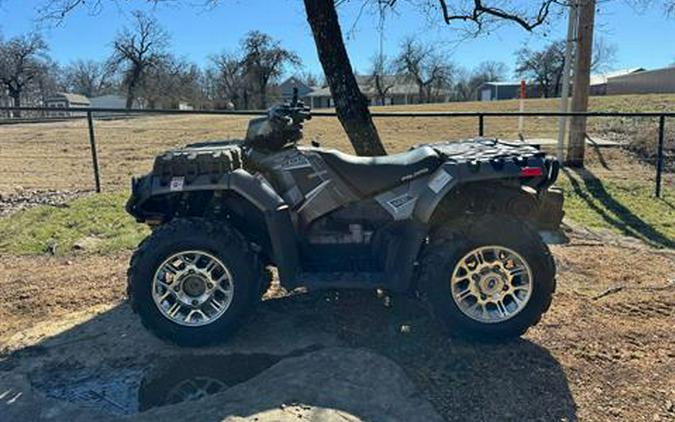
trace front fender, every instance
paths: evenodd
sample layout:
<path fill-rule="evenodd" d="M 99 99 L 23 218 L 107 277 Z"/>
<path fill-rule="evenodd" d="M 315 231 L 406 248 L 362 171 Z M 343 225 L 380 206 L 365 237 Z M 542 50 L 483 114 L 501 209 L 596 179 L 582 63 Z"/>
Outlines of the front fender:
<path fill-rule="evenodd" d="M 126 206 L 126 210 L 140 222 L 152 217 L 152 213 L 148 213 L 143 207 L 150 199 L 167 195 L 196 192 L 233 191 L 246 200 L 263 213 L 271 243 L 275 262 L 279 269 L 280 279 L 291 284 L 298 271 L 297 235 L 290 216 L 290 210 L 284 201 L 264 178 L 254 176 L 242 169 L 237 169 L 222 176 L 216 180 L 207 175 L 195 177 L 187 183 L 184 177 L 174 177 L 165 183 L 158 177 L 151 174 L 132 181 L 132 194 Z"/>

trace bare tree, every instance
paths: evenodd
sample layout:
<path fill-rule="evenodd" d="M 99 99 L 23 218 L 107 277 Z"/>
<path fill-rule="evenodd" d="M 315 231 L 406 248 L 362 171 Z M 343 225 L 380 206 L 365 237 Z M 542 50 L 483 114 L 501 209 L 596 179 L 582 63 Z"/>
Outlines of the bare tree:
<path fill-rule="evenodd" d="M 238 109 L 242 108 L 246 109 L 249 108 L 249 89 L 242 59 L 231 53 L 222 53 L 210 57 L 211 65 L 207 71 L 211 74 L 215 83 L 214 87 L 215 101 L 224 100 L 227 108 L 233 107 Z"/>
<path fill-rule="evenodd" d="M 481 85 L 487 82 L 496 82 L 505 80 L 507 71 L 507 67 L 504 63 L 496 61 L 483 61 L 475 69 L 469 72 L 463 69 L 456 69 L 455 97 L 457 100 L 464 101 L 476 100 L 478 95 L 478 91 Z"/>
<path fill-rule="evenodd" d="M 84 95 L 88 97 L 96 96 L 108 92 L 112 89 L 112 72 L 106 64 L 92 60 L 77 60 L 70 63 L 64 70 L 63 80 L 66 90 Z"/>
<path fill-rule="evenodd" d="M 306 85 L 310 87 L 321 86 L 325 86 L 325 78 L 320 74 L 316 74 L 310 71 L 306 71 L 296 75 L 302 82 Z"/>
<path fill-rule="evenodd" d="M 599 37 L 594 40 L 593 47 L 591 67 L 592 71 L 597 72 L 603 72 L 609 70 L 614 64 L 616 60 L 617 46 L 614 44 L 607 43 L 604 38 Z"/>
<path fill-rule="evenodd" d="M 521 76 L 527 78 L 536 82 L 540 89 L 540 96 L 549 97 L 558 95 L 562 78 L 565 55 L 565 40 L 550 43 L 541 50 L 535 51 L 525 48 L 518 51 L 517 56 L 516 73 Z"/>
<path fill-rule="evenodd" d="M 666 14 L 670 16 L 675 16 L 675 1 L 673 0 L 666 0 L 664 3 Z"/>
<path fill-rule="evenodd" d="M 379 105 L 386 105 L 386 98 L 391 89 L 396 85 L 398 77 L 396 74 L 396 69 L 394 63 L 382 54 L 375 54 L 371 60 L 371 69 L 368 82 L 374 88 L 378 101 Z"/>
<path fill-rule="evenodd" d="M 446 57 L 435 49 L 433 45 L 429 44 L 424 44 L 412 38 L 408 38 L 402 43 L 400 53 L 396 60 L 397 67 L 399 72 L 406 75 L 415 82 L 418 87 L 420 102 L 431 102 L 433 98 L 432 92 L 434 88 L 441 86 L 449 82 L 451 78 L 453 70 L 453 66 Z"/>
<path fill-rule="evenodd" d="M 151 109 L 160 108 L 177 108 L 181 102 L 187 102 L 193 106 L 199 106 L 201 99 L 200 72 L 196 65 L 185 60 L 168 55 L 148 69 L 144 82 L 138 92 L 144 100 L 147 107 Z"/>
<path fill-rule="evenodd" d="M 279 42 L 272 39 L 272 37 L 259 31 L 250 31 L 242 41 L 241 45 L 244 55 L 242 62 L 245 72 L 250 79 L 258 95 L 258 106 L 261 108 L 267 108 L 268 104 L 267 97 L 270 83 L 277 79 L 283 72 L 286 65 L 300 65 L 300 59 L 294 52 L 284 49 Z"/>
<path fill-rule="evenodd" d="M 0 40 L 0 82 L 12 100 L 14 107 L 21 107 L 21 100 L 25 90 L 32 84 L 37 82 L 38 78 L 45 70 L 48 47 L 41 35 L 33 33 L 12 38 L 6 41 Z M 17 111 L 16 116 L 21 115 Z"/>
<path fill-rule="evenodd" d="M 27 86 L 25 98 L 32 104 L 44 103 L 45 99 L 56 92 L 65 90 L 61 78 L 62 70 L 59 64 L 46 55 L 44 59 L 38 66 L 38 71 L 35 80 Z"/>
<path fill-rule="evenodd" d="M 433 0 L 438 2 L 444 21 L 448 24 L 457 23 L 470 23 L 474 25 L 473 29 L 475 33 L 489 29 L 496 25 L 500 25 L 506 22 L 514 23 L 529 32 L 546 22 L 552 6 L 565 4 L 565 0 L 516 0 L 512 1 L 492 0 Z"/>
<path fill-rule="evenodd" d="M 133 11 L 133 27 L 125 28 L 119 33 L 113 43 L 113 53 L 109 61 L 111 67 L 115 69 L 122 68 L 124 74 L 123 83 L 127 90 L 126 108 L 131 108 L 136 98 L 138 90 L 144 82 L 144 78 L 151 68 L 160 64 L 166 57 L 166 49 L 168 45 L 169 36 L 159 24 L 156 19 L 147 15 L 140 11 Z"/>
<path fill-rule="evenodd" d="M 507 66 L 503 62 L 493 61 L 487 61 L 480 62 L 474 72 L 475 76 L 484 80 L 485 82 L 490 81 L 501 81 L 505 79 L 507 70 Z"/>
<path fill-rule="evenodd" d="M 541 95 L 545 97 L 556 96 L 560 94 L 565 54 L 565 41 L 556 41 L 545 46 L 542 50 L 534 51 L 526 48 L 522 49 L 517 52 L 517 58 L 516 73 L 534 81 L 539 85 Z M 612 44 L 608 44 L 602 39 L 598 39 L 594 42 L 593 55 L 591 67 L 593 71 L 600 72 L 608 70 L 614 61 L 616 53 L 616 46 Z"/>

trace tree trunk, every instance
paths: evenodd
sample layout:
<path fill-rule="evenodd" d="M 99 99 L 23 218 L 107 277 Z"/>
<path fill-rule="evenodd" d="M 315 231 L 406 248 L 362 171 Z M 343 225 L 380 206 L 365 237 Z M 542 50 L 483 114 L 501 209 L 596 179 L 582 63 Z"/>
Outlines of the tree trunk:
<path fill-rule="evenodd" d="M 559 97 L 561 96 L 562 86 L 562 81 L 564 73 L 564 69 L 560 69 L 560 71 L 556 73 L 555 86 L 555 97 Z M 564 58 L 563 61 L 564 63 Z"/>
<path fill-rule="evenodd" d="M 135 93 L 135 82 L 131 81 L 133 82 L 130 82 L 127 88 L 126 109 L 131 109 L 133 105 Z"/>
<path fill-rule="evenodd" d="M 141 76 L 141 71 L 135 66 L 127 88 L 126 109 L 131 109 L 135 100 L 136 92 L 136 86 Z"/>
<path fill-rule="evenodd" d="M 590 88 L 590 75 L 591 69 L 595 6 L 595 0 L 580 0 L 576 59 L 574 72 L 572 105 L 570 109 L 574 112 L 586 112 L 588 108 L 588 100 Z M 572 116 L 570 123 L 570 135 L 565 164 L 572 167 L 584 167 L 584 162 L 586 131 L 586 116 Z"/>
<path fill-rule="evenodd" d="M 13 101 L 13 107 L 17 108 L 21 107 L 21 98 L 20 91 L 16 90 L 18 91 L 11 91 L 10 95 Z M 20 118 L 22 114 L 20 110 L 15 110 L 12 117 L 19 118 Z"/>
<path fill-rule="evenodd" d="M 263 109 L 263 110 L 267 108 L 267 99 L 266 90 L 265 86 L 262 86 L 260 92 L 260 99 L 261 109 Z"/>
<path fill-rule="evenodd" d="M 357 154 L 368 156 L 387 155 L 369 111 L 367 100 L 360 91 L 344 44 L 336 10 L 334 0 L 304 0 L 305 7 L 308 21 L 311 27 L 317 50 L 335 105 L 338 117 Z"/>

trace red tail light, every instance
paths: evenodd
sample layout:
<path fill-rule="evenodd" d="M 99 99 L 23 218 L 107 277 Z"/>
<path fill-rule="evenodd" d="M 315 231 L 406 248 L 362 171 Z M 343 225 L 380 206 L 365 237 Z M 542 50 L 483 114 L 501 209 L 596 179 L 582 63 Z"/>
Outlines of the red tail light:
<path fill-rule="evenodd" d="M 538 177 L 543 175 L 543 170 L 539 167 L 525 167 L 521 169 L 520 174 L 521 177 Z"/>

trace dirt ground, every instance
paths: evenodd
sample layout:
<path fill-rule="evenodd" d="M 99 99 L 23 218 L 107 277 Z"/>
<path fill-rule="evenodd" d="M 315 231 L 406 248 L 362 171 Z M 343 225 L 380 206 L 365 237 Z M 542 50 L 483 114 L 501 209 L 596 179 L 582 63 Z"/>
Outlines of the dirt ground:
<path fill-rule="evenodd" d="M 550 312 L 522 340 L 500 345 L 467 343 L 447 337 L 415 299 L 395 296 L 389 306 L 372 292 L 321 292 L 266 299 L 259 312 L 264 316 L 251 318 L 231 342 L 244 345 L 252 335 L 259 341 L 275 336 L 283 348 L 303 337 L 324 345 L 334 342 L 351 350 L 366 350 L 390 359 L 401 367 L 422 395 L 445 420 L 611 420 L 656 421 L 675 420 L 675 252 L 651 249 L 634 240 L 576 229 L 568 231 L 569 243 L 551 246 L 558 266 L 558 287 Z M 3 256 L 0 260 L 0 378 L 10 378 L 20 372 L 44 374 L 47 368 L 109 363 L 117 368 L 133 368 L 142 359 L 154 359 L 176 351 L 143 331 L 125 302 L 125 275 L 128 253 L 114 256 L 28 257 Z M 266 318 L 278 325 L 270 333 Z M 125 334 L 113 335 L 121 329 Z"/>

